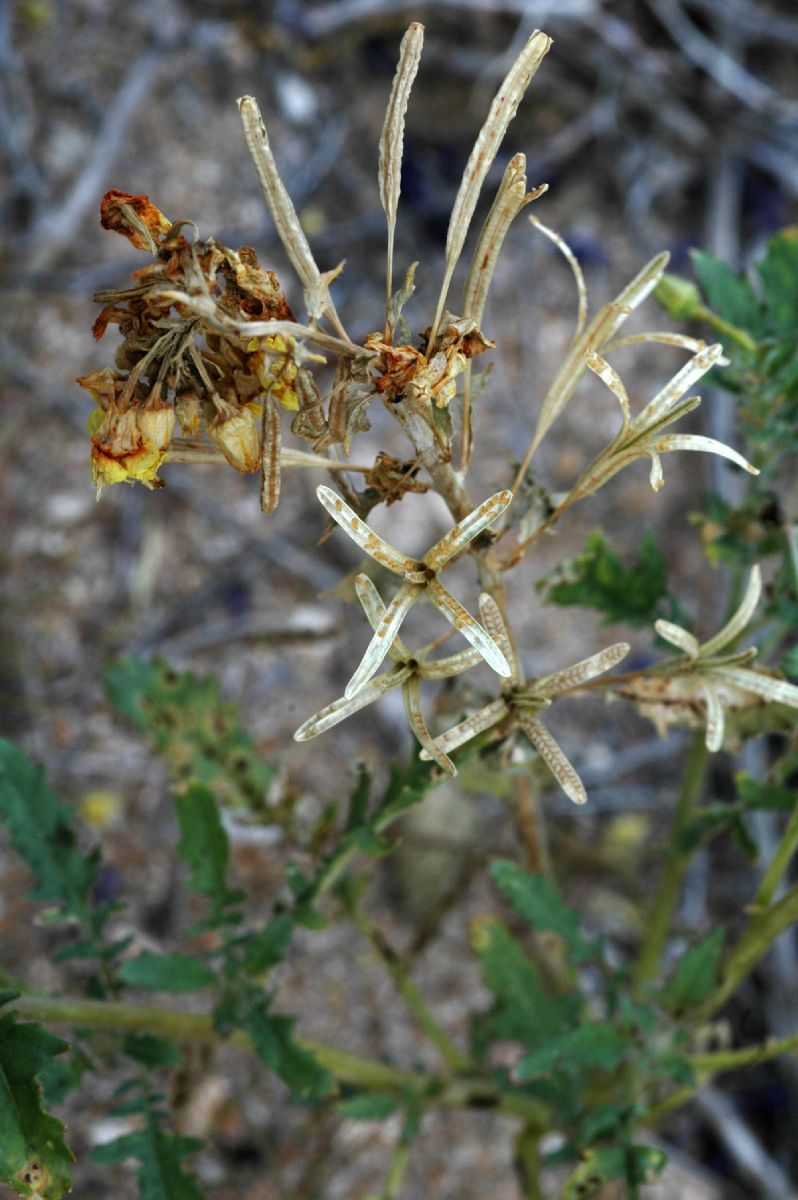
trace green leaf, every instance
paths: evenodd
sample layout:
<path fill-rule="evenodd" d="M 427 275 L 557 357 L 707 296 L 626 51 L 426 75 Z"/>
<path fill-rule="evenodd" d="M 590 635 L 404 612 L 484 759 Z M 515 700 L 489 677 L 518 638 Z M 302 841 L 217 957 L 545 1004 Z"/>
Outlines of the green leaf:
<path fill-rule="evenodd" d="M 591 1200 L 599 1194 L 605 1182 L 620 1179 L 635 1187 L 654 1180 L 661 1172 L 668 1158 L 662 1150 L 640 1145 L 625 1147 L 605 1147 L 588 1150 L 585 1154 L 583 1160 L 566 1182 L 562 1194 L 563 1200 Z"/>
<path fill-rule="evenodd" d="M 629 1041 L 612 1026 L 606 1023 L 585 1023 L 572 1030 L 552 1038 L 523 1059 L 516 1068 L 515 1075 L 519 1081 L 526 1081 L 555 1070 L 560 1070 L 573 1075 L 597 1068 L 609 1072 L 615 1069 L 629 1050 Z"/>
<path fill-rule="evenodd" d="M 665 562 L 650 531 L 645 533 L 637 564 L 627 569 L 622 565 L 619 555 L 602 533 L 597 531 L 587 536 L 584 550 L 577 556 L 560 564 L 552 573 L 538 582 L 537 589 L 546 591 L 546 601 L 562 606 L 582 606 L 595 609 L 604 615 L 604 625 L 622 620 L 634 626 L 651 625 L 657 616 L 674 614 L 674 602 L 662 607 L 667 598 L 667 570 Z"/>
<path fill-rule="evenodd" d="M 90 1157 L 94 1163 L 120 1163 L 132 1158 L 138 1160 L 139 1200 L 203 1200 L 195 1176 L 183 1169 L 182 1162 L 186 1155 L 200 1148 L 202 1143 L 195 1139 L 163 1131 L 160 1127 L 160 1116 L 150 1104 L 145 1104 L 146 1120 L 142 1129 L 102 1144 L 92 1149 Z"/>
<path fill-rule="evenodd" d="M 352 1098 L 341 1102 L 338 1106 L 338 1111 L 344 1116 L 351 1118 L 365 1120 L 383 1120 L 393 1114 L 399 1106 L 399 1102 L 393 1097 L 382 1095 L 373 1094 L 356 1096 Z"/>
<path fill-rule="evenodd" d="M 701 250 L 693 250 L 691 256 L 694 270 L 710 308 L 730 324 L 749 332 L 758 329 L 760 323 L 761 307 L 753 288 L 747 279 L 734 273 L 724 262 Z"/>
<path fill-rule="evenodd" d="M 147 1032 L 128 1033 L 124 1038 L 122 1044 L 123 1051 L 132 1059 L 151 1070 L 171 1068 L 179 1063 L 181 1056 L 180 1051 L 174 1043 L 168 1040 Z"/>
<path fill-rule="evenodd" d="M 629 1117 L 629 1105 L 617 1103 L 603 1103 L 595 1106 L 579 1121 L 576 1129 L 575 1138 L 579 1147 L 583 1147 L 600 1138 L 608 1140 L 624 1127 Z"/>
<path fill-rule="evenodd" d="M 217 682 L 212 678 L 200 678 L 189 672 L 178 672 L 162 659 L 147 661 L 130 656 L 112 664 L 105 677 L 110 703 L 147 735 L 157 752 L 163 755 L 175 780 L 183 786 L 193 781 L 207 785 L 223 804 L 246 809 L 261 815 L 267 812 L 266 793 L 275 776 L 274 770 L 259 758 L 251 738 L 240 726 L 236 707 L 222 700 Z"/>
<path fill-rule="evenodd" d="M 290 942 L 294 931 L 294 919 L 290 914 L 285 913 L 272 918 L 263 929 L 245 935 L 236 943 L 242 945 L 244 949 L 243 967 L 246 972 L 252 975 L 259 974 L 270 969 L 282 960 Z"/>
<path fill-rule="evenodd" d="M 588 942 L 581 932 L 579 914 L 566 905 L 557 891 L 544 876 L 526 871 L 518 865 L 508 860 L 495 860 L 490 867 L 491 876 L 515 911 L 537 931 L 549 930 L 555 932 L 562 938 L 574 961 L 581 961 L 596 956 L 599 950 L 598 944 Z"/>
<path fill-rule="evenodd" d="M 153 991 L 190 992 L 212 985 L 216 982 L 216 975 L 198 958 L 179 954 L 161 955 L 145 952 L 134 958 L 125 961 L 120 965 L 119 973 L 122 980 L 131 986 L 138 987 Z"/>
<path fill-rule="evenodd" d="M 12 844 L 27 864 L 34 878 L 30 893 L 33 898 L 57 903 L 59 917 L 92 923 L 91 893 L 97 877 L 98 859 L 97 852 L 85 855 L 77 847 L 70 811 L 48 786 L 43 771 L 20 750 L 7 741 L 0 741 L 0 815 L 9 828 Z"/>
<path fill-rule="evenodd" d="M 64 1053 L 68 1048 L 67 1044 L 34 1023 L 19 1024 L 12 1011 L 0 1016 L 0 1181 L 10 1184 L 21 1195 L 37 1194 L 48 1200 L 57 1200 L 71 1188 L 70 1165 L 75 1159 L 66 1143 L 62 1124 L 45 1110 L 42 1103 L 42 1092 L 38 1077 L 49 1067 L 54 1056 Z"/>
<path fill-rule="evenodd" d="M 792 679 L 798 679 L 798 644 L 790 648 L 784 656 L 781 663 L 781 668 L 785 674 Z"/>
<path fill-rule="evenodd" d="M 792 812 L 798 804 L 798 789 L 785 787 L 769 782 L 761 782 L 744 773 L 740 772 L 736 776 L 735 780 L 738 793 L 746 809 L 772 811 Z"/>
<path fill-rule="evenodd" d="M 756 267 L 762 281 L 764 297 L 767 307 L 767 320 L 769 331 L 774 334 L 789 334 L 798 329 L 798 242 L 792 235 L 779 235 L 770 240 L 765 257 Z"/>
<path fill-rule="evenodd" d="M 248 1033 L 258 1055 L 267 1067 L 276 1072 L 293 1091 L 304 1098 L 318 1098 L 329 1094 L 335 1086 L 328 1071 L 320 1065 L 314 1055 L 302 1047 L 292 1036 L 293 1019 L 270 1011 L 271 997 L 260 988 L 246 987 L 236 997 L 220 1006 L 215 1015 L 219 1015 L 225 1029 L 237 1027 Z"/>
<path fill-rule="evenodd" d="M 229 863 L 229 840 L 220 818 L 215 798 L 211 790 L 203 785 L 195 782 L 175 798 L 177 816 L 181 834 L 178 853 L 191 870 L 190 884 L 193 888 L 211 898 L 214 923 L 221 923 L 225 917 L 225 908 L 243 899 L 243 893 L 227 888 L 226 876 Z"/>
<path fill-rule="evenodd" d="M 681 1014 L 686 1008 L 699 1003 L 709 995 L 716 986 L 718 967 L 725 937 L 725 928 L 720 926 L 694 945 L 684 954 L 671 978 L 663 990 L 660 997 L 663 1005 L 675 1014 Z"/>
<path fill-rule="evenodd" d="M 388 826 L 396 817 L 407 809 L 421 802 L 434 785 L 433 775 L 435 763 L 422 761 L 416 753 L 407 764 L 391 763 L 389 767 L 389 781 L 382 800 L 375 813 L 371 825 L 377 833 Z"/>
<path fill-rule="evenodd" d="M 492 1011 L 479 1020 L 476 1030 L 477 1042 L 483 1046 L 488 1038 L 516 1040 L 531 1049 L 536 1049 L 574 1024 L 581 1001 L 575 994 L 553 997 L 546 992 L 536 965 L 527 956 L 519 943 L 500 922 L 488 917 L 472 923 L 472 946 L 481 965 L 485 982 L 494 995 L 495 1001 Z"/>

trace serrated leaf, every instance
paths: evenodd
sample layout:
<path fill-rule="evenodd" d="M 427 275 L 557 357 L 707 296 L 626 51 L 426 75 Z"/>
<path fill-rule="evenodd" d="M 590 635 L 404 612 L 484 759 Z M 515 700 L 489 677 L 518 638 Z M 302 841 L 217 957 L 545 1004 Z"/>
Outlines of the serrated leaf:
<path fill-rule="evenodd" d="M 338 1106 L 338 1111 L 342 1116 L 362 1120 L 384 1120 L 395 1112 L 399 1106 L 399 1102 L 393 1097 L 375 1094 L 357 1096 L 341 1102 Z"/>
<path fill-rule="evenodd" d="M 159 1115 L 147 1105 L 145 1127 L 96 1147 L 89 1154 L 94 1163 L 124 1162 L 128 1159 L 138 1159 L 139 1200 L 203 1200 L 195 1176 L 184 1169 L 182 1161 L 186 1155 L 200 1148 L 202 1143 L 196 1139 L 165 1132 L 160 1128 Z"/>
<path fill-rule="evenodd" d="M 601 532 L 596 531 L 587 536 L 583 551 L 574 558 L 565 562 L 536 585 L 539 590 L 545 590 L 547 601 L 562 606 L 582 606 L 595 609 L 604 615 L 603 625 L 623 620 L 634 626 L 650 625 L 664 609 L 663 605 L 667 598 L 667 567 L 651 532 L 645 532 L 637 564 L 629 568 L 624 567 L 618 554 Z"/>
<path fill-rule="evenodd" d="M 226 908 L 242 898 L 242 894 L 228 889 L 226 879 L 229 862 L 229 840 L 220 818 L 215 798 L 211 790 L 202 784 L 192 783 L 185 792 L 177 795 L 175 799 L 177 817 L 181 832 L 178 853 L 191 870 L 190 886 L 209 897 L 212 903 L 213 921 L 222 922 Z"/>
<path fill-rule="evenodd" d="M 271 998 L 259 988 L 247 987 L 231 1003 L 224 1006 L 224 1021 L 242 1029 L 249 1034 L 256 1052 L 266 1066 L 277 1073 L 293 1091 L 304 1098 L 317 1098 L 329 1094 L 334 1087 L 332 1078 L 327 1070 L 319 1064 L 314 1055 L 302 1047 L 292 1035 L 293 1019 L 270 1011 Z"/>
<path fill-rule="evenodd" d="M 718 967 L 725 937 L 725 928 L 720 926 L 687 950 L 661 994 L 661 1003 L 676 1015 L 705 999 L 716 986 Z"/>
<path fill-rule="evenodd" d="M 761 305 L 748 279 L 733 272 L 727 264 L 710 254 L 700 250 L 695 250 L 690 254 L 694 270 L 710 308 L 725 320 L 743 330 L 754 332 L 760 325 Z"/>
<path fill-rule="evenodd" d="M 495 860 L 490 867 L 491 876 L 515 911 L 537 931 L 551 930 L 561 937 L 574 960 L 579 961 L 595 956 L 599 949 L 597 944 L 588 942 L 581 933 L 579 913 L 567 906 L 555 889 L 544 876 L 528 872 L 510 860 Z"/>
<path fill-rule="evenodd" d="M 526 1081 L 558 1069 L 572 1076 L 598 1068 L 610 1072 L 617 1067 L 629 1050 L 629 1041 L 609 1023 L 584 1023 L 549 1040 L 522 1060 L 514 1071 L 518 1081 Z"/>
<path fill-rule="evenodd" d="M 506 1039 L 519 1042 L 531 1049 L 536 1049 L 574 1024 L 581 1001 L 575 994 L 554 997 L 547 993 L 535 964 L 528 958 L 520 944 L 500 922 L 486 917 L 472 924 L 472 947 L 481 965 L 485 983 L 494 995 L 494 1007 L 486 1017 L 480 1019 L 477 1026 L 477 1041 L 484 1044 L 486 1038 Z"/>
<path fill-rule="evenodd" d="M 240 725 L 236 706 L 222 700 L 217 681 L 209 677 L 201 678 L 189 672 L 178 672 L 162 659 L 147 661 L 132 657 L 116 661 L 106 673 L 106 686 L 111 704 L 147 735 L 157 752 L 163 755 L 175 780 L 183 786 L 193 781 L 207 785 L 222 803 L 261 814 L 266 812 L 266 793 L 274 778 L 274 770 L 258 756 L 251 738 Z"/>
<path fill-rule="evenodd" d="M 770 240 L 765 257 L 756 267 L 762 281 L 764 298 L 767 306 L 767 317 L 768 331 L 774 334 L 789 334 L 798 329 L 798 242 L 793 236 L 779 235 Z"/>
<path fill-rule="evenodd" d="M 98 857 L 96 853 L 82 854 L 77 845 L 70 811 L 48 786 L 43 771 L 20 750 L 7 741 L 0 741 L 0 815 L 8 827 L 12 843 L 30 869 L 34 879 L 30 894 L 34 899 L 56 902 L 59 916 L 90 923 L 92 915 L 91 894 L 97 877 Z"/>
<path fill-rule="evenodd" d="M 294 918 L 289 914 L 285 913 L 272 918 L 262 930 L 254 931 L 243 936 L 239 941 L 244 949 L 243 969 L 250 974 L 259 974 L 270 969 L 282 960 L 290 942 L 294 928 Z"/>
<path fill-rule="evenodd" d="M 591 1200 L 599 1195 L 604 1183 L 620 1178 L 634 1187 L 652 1181 L 663 1169 L 667 1160 L 666 1154 L 659 1149 L 643 1146 L 605 1147 L 588 1150 L 585 1154 L 583 1160 L 566 1182 L 562 1194 L 563 1200 Z"/>
<path fill-rule="evenodd" d="M 216 975 L 198 958 L 181 954 L 161 955 L 146 952 L 123 962 L 119 969 L 120 978 L 129 985 L 153 991 L 190 992 L 212 985 L 216 982 Z"/>
<path fill-rule="evenodd" d="M 70 1164 L 75 1160 L 64 1138 L 64 1126 L 43 1107 L 39 1077 L 49 1066 L 54 1056 L 64 1053 L 68 1048 L 67 1043 L 33 1023 L 18 1024 L 13 1011 L 0 1016 L 0 1181 L 10 1184 L 21 1195 L 39 1195 L 48 1200 L 57 1200 L 71 1188 Z"/>

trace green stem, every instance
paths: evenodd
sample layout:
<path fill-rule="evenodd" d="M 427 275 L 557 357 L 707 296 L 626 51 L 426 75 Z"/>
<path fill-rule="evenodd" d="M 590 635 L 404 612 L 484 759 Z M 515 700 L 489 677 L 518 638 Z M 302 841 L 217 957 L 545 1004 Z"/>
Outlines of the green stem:
<path fill-rule="evenodd" d="M 549 1108 L 537 1099 L 517 1091 L 506 1091 L 488 1078 L 476 1075 L 452 1080 L 431 1074 L 401 1069 L 302 1037 L 300 1044 L 331 1072 L 339 1083 L 396 1096 L 407 1101 L 408 1095 L 421 1106 L 487 1110 L 521 1119 L 543 1131 L 551 1127 Z M 217 1043 L 228 1041 L 246 1052 L 254 1053 L 252 1042 L 244 1032 L 236 1031 L 226 1039 L 217 1034 L 210 1016 L 142 1005 L 26 994 L 12 1002 L 20 1016 L 49 1023 L 116 1032 L 146 1031 L 182 1042 Z"/>
<path fill-rule="evenodd" d="M 757 348 L 757 342 L 745 331 L 725 320 L 717 314 L 703 305 L 698 305 L 690 314 L 692 318 L 702 321 L 750 353 L 755 353 Z"/>
<path fill-rule="evenodd" d="M 703 731 L 698 731 L 694 736 L 686 764 L 671 830 L 667 858 L 651 910 L 646 920 L 646 928 L 634 973 L 634 980 L 638 985 L 655 977 L 671 925 L 684 877 L 690 861 L 689 855 L 677 849 L 678 840 L 691 818 L 703 784 L 705 769 L 708 757 Z"/>
<path fill-rule="evenodd" d="M 541 1184 L 540 1130 L 529 1125 L 524 1125 L 517 1136 L 515 1150 L 515 1159 L 523 1193 L 525 1200 L 544 1200 L 544 1195 Z"/>
<path fill-rule="evenodd" d="M 695 1023 L 705 1021 L 733 994 L 744 979 L 763 957 L 776 939 L 798 919 L 798 884 L 772 906 L 763 911 L 755 911 L 745 932 L 727 956 L 721 971 L 721 984 L 704 1002 L 694 1014 Z"/>
<path fill-rule="evenodd" d="M 639 1124 L 652 1127 L 661 1119 L 690 1101 L 703 1085 L 717 1074 L 769 1061 L 783 1054 L 798 1054 L 798 1032 L 781 1039 L 774 1039 L 759 1045 L 689 1056 L 689 1062 L 699 1077 L 695 1084 L 685 1086 L 676 1090 L 662 1100 L 649 1107 L 641 1116 Z"/>
<path fill-rule="evenodd" d="M 754 904 L 754 909 L 764 909 L 769 908 L 776 890 L 798 846 L 798 805 L 796 805 L 773 857 L 767 868 L 755 897 Z"/>
<path fill-rule="evenodd" d="M 410 1124 L 415 1123 L 410 1120 L 406 1124 L 394 1148 L 384 1188 L 380 1194 L 379 1200 L 397 1200 L 400 1194 L 408 1168 L 410 1155 L 411 1135 L 409 1131 Z"/>
<path fill-rule="evenodd" d="M 381 932 L 359 906 L 351 906 L 349 910 L 352 920 L 370 944 L 379 962 L 389 975 L 416 1023 L 438 1050 L 444 1062 L 455 1071 L 466 1071 L 473 1068 L 473 1064 L 457 1047 L 433 1015 L 419 989 L 409 977 L 403 963 L 386 941 Z"/>
<path fill-rule="evenodd" d="M 704 1075 L 713 1075 L 721 1072 L 758 1064 L 772 1059 L 784 1054 L 798 1053 L 798 1032 L 779 1039 L 773 1039 L 758 1045 L 689 1056 L 690 1064 L 697 1073 Z"/>

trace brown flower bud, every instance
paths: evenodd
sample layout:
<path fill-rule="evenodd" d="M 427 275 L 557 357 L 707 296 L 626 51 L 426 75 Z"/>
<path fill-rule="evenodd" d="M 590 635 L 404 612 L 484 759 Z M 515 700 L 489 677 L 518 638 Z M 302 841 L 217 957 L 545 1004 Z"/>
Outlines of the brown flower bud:
<path fill-rule="evenodd" d="M 228 461 L 238 472 L 245 473 L 255 471 L 260 466 L 260 433 L 261 405 L 249 404 L 233 411 L 231 415 L 220 414 L 209 423 L 208 432 Z"/>
<path fill-rule="evenodd" d="M 175 411 L 183 432 L 188 437 L 198 437 L 200 433 L 202 414 L 202 408 L 200 396 L 193 389 L 185 389 L 177 393 L 175 400 Z"/>
<path fill-rule="evenodd" d="M 138 426 L 144 448 L 161 452 L 167 449 L 173 436 L 175 427 L 175 413 L 172 405 L 163 401 L 160 395 L 160 388 L 156 385 L 144 405 L 138 412 Z"/>

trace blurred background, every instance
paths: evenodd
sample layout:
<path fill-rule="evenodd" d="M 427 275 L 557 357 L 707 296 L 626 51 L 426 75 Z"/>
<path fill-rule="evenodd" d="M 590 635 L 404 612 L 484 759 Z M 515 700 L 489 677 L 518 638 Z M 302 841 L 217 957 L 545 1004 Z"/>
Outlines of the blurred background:
<path fill-rule="evenodd" d="M 274 519 L 259 514 L 256 481 L 217 467 L 166 466 L 163 491 L 108 487 L 97 505 L 88 474 L 87 397 L 73 379 L 112 361 L 117 331 L 93 343 L 94 291 L 124 285 L 148 259 L 99 226 L 98 200 L 110 187 L 148 195 L 172 220 L 189 219 L 230 247 L 250 244 L 279 278 L 297 314 L 304 304 L 268 218 L 240 132 L 235 99 L 249 93 L 260 100 L 277 160 L 322 270 L 347 260 L 335 289 L 336 306 L 356 341 L 382 325 L 385 229 L 377 191 L 376 149 L 401 37 L 411 19 L 426 24 L 425 47 L 408 114 L 394 277 L 418 259 L 417 291 L 405 314 L 415 331 L 429 324 L 439 282 L 449 213 L 466 159 L 499 81 L 530 32 L 542 27 L 555 41 L 517 115 L 485 190 L 484 212 L 508 156 L 525 151 L 529 184 L 551 185 L 533 212 L 567 239 L 584 268 L 593 312 L 660 250 L 671 250 L 673 270 L 689 274 L 688 249 L 701 246 L 741 268 L 798 215 L 798 13 L 790 0 L 489 0 L 280 2 L 7 0 L 0 2 L 0 237 L 1 508 L 0 729 L 45 764 L 53 783 L 102 833 L 119 876 L 108 885 L 136 902 L 143 927 L 156 945 L 169 945 L 181 925 L 169 846 L 174 836 L 163 769 L 107 708 L 102 676 L 109 661 L 123 653 L 164 654 L 181 666 L 217 674 L 267 758 L 279 765 L 282 790 L 310 824 L 361 757 L 379 769 L 409 743 L 392 701 L 337 729 L 331 744 L 294 745 L 290 736 L 300 721 L 339 693 L 363 645 L 363 622 L 332 592 L 359 559 L 340 536 L 315 547 L 325 525 L 307 473 L 289 475 Z M 591 809 L 578 817 L 551 792 L 552 841 L 576 897 L 622 930 L 631 927 L 672 796 L 663 775 L 685 744 L 677 732 L 664 744 L 633 712 L 585 700 L 565 706 L 558 735 L 590 787 Z M 643 464 L 623 475 L 585 512 L 578 510 L 511 581 L 510 599 L 530 673 L 543 674 L 622 636 L 584 611 L 543 608 L 530 587 L 601 523 L 623 553 L 637 554 L 647 526 L 667 550 L 674 589 L 703 636 L 714 630 L 723 581 L 706 563 L 687 518 L 706 487 L 733 496 L 736 478 L 717 459 L 676 454 L 665 461 L 666 489 L 655 499 Z M 259 1198 L 359 1196 L 378 1185 L 385 1133 L 361 1126 L 308 1128 L 271 1093 L 256 1092 L 229 1064 L 201 1072 L 184 1127 L 217 1137 L 200 1170 L 210 1194 Z M 479 400 L 471 493 L 477 500 L 505 485 L 531 434 L 540 402 L 573 332 L 577 298 L 567 265 L 522 216 L 512 230 L 494 282 L 484 332 L 499 343 L 487 393 Z M 380 878 L 382 916 L 400 941 L 417 924 L 428 886 L 451 895 L 434 959 L 420 959 L 419 978 L 456 1034 L 481 992 L 467 949 L 465 921 L 492 905 L 490 889 L 470 877 L 484 853 L 512 852 L 516 833 L 499 800 L 474 794 L 406 834 L 405 849 Z M 787 1196 L 798 1078 L 788 1065 L 705 1094 L 665 1132 L 677 1159 L 657 1197 Z M 378 975 L 336 927 L 301 946 L 282 983 L 285 1006 L 303 1010 L 302 1031 L 362 1049 L 366 1041 L 406 1062 L 414 1038 Z M 516 1197 L 510 1154 L 482 1119 L 452 1113 L 425 1122 L 408 1195 Z M 562 489 L 616 428 L 617 412 L 599 385 L 585 385 L 535 460 L 546 485 Z M 22 870 L 9 862 L 0 910 L 0 966 L 48 988 L 58 983 L 23 899 Z M 788 940 L 751 998 L 750 1035 L 779 1031 L 798 1009 L 795 944 Z M 281 829 L 254 826 L 235 833 L 239 871 L 268 901 L 286 851 Z M 400 547 L 421 551 L 447 527 L 443 507 L 430 497 L 413 497 L 374 520 Z M 706 857 L 690 878 L 683 925 L 698 930 L 736 904 L 736 888 L 715 882 Z M 620 364 L 635 403 L 648 398 L 681 364 L 681 352 L 645 347 Z M 706 389 L 699 429 L 733 442 L 729 400 Z M 102 1140 L 103 1095 L 88 1094 L 70 1123 L 78 1141 Z M 404 451 L 396 429 L 377 420 L 352 456 Z M 652 302 L 633 328 L 673 328 Z M 626 875 L 625 901 L 608 881 Z M 90 1173 L 81 1194 L 100 1194 Z"/>

